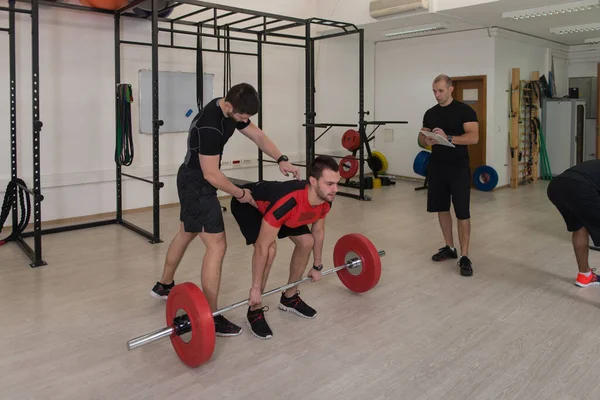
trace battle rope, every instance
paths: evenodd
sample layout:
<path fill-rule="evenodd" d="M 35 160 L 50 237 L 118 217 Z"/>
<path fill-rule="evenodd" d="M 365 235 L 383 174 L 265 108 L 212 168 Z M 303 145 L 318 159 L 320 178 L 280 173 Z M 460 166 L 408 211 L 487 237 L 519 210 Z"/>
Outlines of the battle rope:
<path fill-rule="evenodd" d="M 3 240 L 0 240 L 0 246 L 14 240 L 22 234 L 28 225 L 31 213 L 31 208 L 30 193 L 23 188 L 27 186 L 24 181 L 15 177 L 14 179 L 9 182 L 6 190 L 0 214 L 0 232 L 1 232 L 13 206 L 17 201 L 17 191 L 20 199 L 21 213 L 21 219 L 17 227 L 13 227 L 13 230 L 11 234 Z M 26 200 L 26 205 L 24 201 L 24 195 Z M 19 187 L 17 184 L 23 185 Z"/>
<path fill-rule="evenodd" d="M 132 164 L 134 156 L 134 149 L 132 133 L 131 112 L 131 103 L 134 101 L 130 84 L 119 84 L 117 87 L 117 128 L 115 154 L 115 162 L 119 165 L 129 166 Z"/>

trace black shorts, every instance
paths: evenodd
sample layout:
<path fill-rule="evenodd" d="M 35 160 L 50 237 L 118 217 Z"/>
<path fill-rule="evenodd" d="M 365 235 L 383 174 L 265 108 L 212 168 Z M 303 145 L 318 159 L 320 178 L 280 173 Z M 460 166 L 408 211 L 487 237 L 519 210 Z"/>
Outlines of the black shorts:
<path fill-rule="evenodd" d="M 457 219 L 464 220 L 470 218 L 470 202 L 471 180 L 470 166 L 466 163 L 453 165 L 437 164 L 431 161 L 428 166 L 428 184 L 427 207 L 427 212 L 445 212 L 450 211 L 450 206 L 452 201 Z"/>
<path fill-rule="evenodd" d="M 547 189 L 547 195 L 549 199 L 559 211 L 565 222 L 568 232 L 574 232 L 585 226 L 595 246 L 600 246 L 600 194 L 594 186 L 581 178 L 557 177 L 552 179 Z"/>
<path fill-rule="evenodd" d="M 185 232 L 196 232 L 219 233 L 224 232 L 224 222 L 221 207 L 217 197 L 217 190 L 205 181 L 201 171 L 192 169 L 183 165 L 178 169 L 177 180 L 177 187 L 180 204 L 180 219 L 183 223 Z"/>
<path fill-rule="evenodd" d="M 246 245 L 254 244 L 259 236 L 261 226 L 263 219 L 261 212 L 249 203 L 240 203 L 236 198 L 232 197 L 230 208 L 233 215 L 242 233 L 246 240 Z M 281 239 L 292 236 L 300 236 L 306 234 L 311 234 L 311 231 L 307 225 L 303 225 L 296 228 L 292 228 L 284 225 L 279 229 L 278 238 Z M 251 185 L 244 185 L 243 187 L 249 188 L 251 191 Z"/>

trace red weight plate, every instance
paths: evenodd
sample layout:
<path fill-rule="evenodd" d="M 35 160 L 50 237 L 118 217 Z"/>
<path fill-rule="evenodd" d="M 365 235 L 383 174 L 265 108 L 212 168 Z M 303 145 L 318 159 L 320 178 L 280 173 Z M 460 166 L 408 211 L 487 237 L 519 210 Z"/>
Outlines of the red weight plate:
<path fill-rule="evenodd" d="M 346 131 L 342 137 L 342 146 L 346 149 L 350 151 L 353 151 L 359 148 L 360 144 L 359 132 L 351 129 Z"/>
<path fill-rule="evenodd" d="M 354 253 L 362 262 L 362 268 L 359 274 L 355 275 L 347 268 L 336 272 L 339 278 L 348 289 L 357 293 L 364 293 L 376 286 L 380 279 L 381 273 L 381 259 L 377 250 L 371 241 L 361 234 L 356 233 L 346 235 L 340 238 L 335 245 L 333 257 L 335 267 L 345 265 L 347 253 Z"/>
<path fill-rule="evenodd" d="M 194 368 L 199 366 L 208 361 L 212 356 L 215 347 L 216 337 L 214 325 L 214 321 L 210 307 L 203 293 L 199 287 L 190 282 L 185 282 L 174 286 L 170 292 L 167 300 L 166 309 L 166 321 L 168 326 L 172 326 L 175 317 L 176 319 L 178 311 L 184 311 L 187 315 L 191 323 L 191 339 L 186 343 L 181 337 L 174 334 L 170 337 L 172 345 L 180 359 L 187 365 Z"/>
<path fill-rule="evenodd" d="M 350 179 L 355 176 L 358 171 L 359 167 L 358 161 L 356 157 L 348 155 L 341 160 L 339 164 L 339 172 L 341 177 L 345 179 Z"/>

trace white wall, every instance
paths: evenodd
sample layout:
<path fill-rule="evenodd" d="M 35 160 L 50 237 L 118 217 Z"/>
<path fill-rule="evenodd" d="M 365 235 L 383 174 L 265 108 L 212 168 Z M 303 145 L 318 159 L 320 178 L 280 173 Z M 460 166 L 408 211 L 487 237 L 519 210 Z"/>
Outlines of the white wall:
<path fill-rule="evenodd" d="M 351 23 L 358 25 L 362 25 L 375 22 L 378 21 L 370 17 L 369 10 L 369 6 L 370 0 L 318 0 L 317 4 L 316 15 L 321 18 Z"/>
<path fill-rule="evenodd" d="M 44 124 L 41 136 L 42 191 L 45 197 L 42 210 L 43 221 L 115 211 L 114 155 L 115 137 L 114 108 L 114 30 L 112 17 L 94 13 L 87 13 L 44 7 L 40 16 L 41 119 Z M 265 45 L 263 65 L 264 128 L 283 152 L 302 159 L 304 148 L 304 131 L 301 125 L 304 121 L 304 49 Z M 18 16 L 17 67 L 18 71 L 19 175 L 32 187 L 31 92 L 31 64 L 30 45 L 31 29 L 28 16 Z M 134 164 L 125 172 L 151 178 L 152 152 L 152 135 L 138 135 L 138 70 L 152 68 L 150 47 L 123 45 L 121 59 L 122 82 L 132 84 L 134 96 L 132 109 L 135 155 Z M 185 154 L 187 132 L 162 135 L 160 139 L 161 180 L 166 183 L 161 192 L 161 204 L 177 202 L 175 174 Z M 265 0 L 251 4 L 254 9 L 300 17 L 312 16 L 316 7 L 315 0 L 306 2 Z M 160 71 L 195 72 L 195 52 L 160 48 L 159 53 Z M 150 206 L 152 202 L 151 185 L 127 179 L 124 186 L 124 208 L 129 209 Z M 233 81 L 256 84 L 256 58 L 233 55 L 232 59 Z M 243 158 L 257 159 L 256 147 L 238 133 L 228 142 L 224 161 Z M 149 22 L 125 19 L 121 39 L 151 41 Z M 0 192 L 2 196 L 10 177 L 10 151 L 8 135 L 0 135 Z M 206 53 L 204 71 L 215 75 L 215 96 L 222 95 L 223 59 L 222 54 Z M 3 56 L 0 66 L 0 94 L 0 109 L 8 111 L 8 60 Z M 257 168 L 225 170 L 227 175 L 247 179 L 258 179 Z M 285 179 L 275 167 L 269 166 L 265 172 L 268 179 Z M 0 54 L 8 54 L 8 35 L 0 33 Z M 8 112 L 1 112 L 0 125 L 8 133 L 10 124 Z M 195 46 L 195 38 L 177 37 L 177 44 Z M 233 42 L 233 50 L 253 50 L 256 46 Z M 0 13 L 0 26 L 8 26 L 7 13 Z M 215 39 L 205 39 L 204 47 L 214 47 Z M 236 6 L 248 6 L 242 1 L 224 2 Z M 167 34 L 161 34 L 161 42 L 167 42 Z"/>
<path fill-rule="evenodd" d="M 498 186 L 509 185 L 510 175 L 509 127 L 508 89 L 510 84 L 512 68 L 520 68 L 521 79 L 530 79 L 532 71 L 538 71 L 547 78 L 552 55 L 555 59 L 555 70 L 558 95 L 565 95 L 568 90 L 567 52 L 560 46 L 553 45 L 547 42 L 495 29 L 490 34 L 484 30 L 376 43 L 376 70 L 375 85 L 376 119 L 396 119 L 401 112 L 401 119 L 408 119 L 409 125 L 394 127 L 394 142 L 385 142 L 380 135 L 375 143 L 384 150 L 390 164 L 389 173 L 419 178 L 413 171 L 413 161 L 420 149 L 417 143 L 417 132 L 421 126 L 424 112 L 435 104 L 431 89 L 431 82 L 436 75 L 443 73 L 454 76 L 487 75 L 487 132 L 479 132 L 487 135 L 486 162 L 498 171 L 499 179 Z"/>
<path fill-rule="evenodd" d="M 580 46 L 571 46 L 568 67 L 568 74 L 569 78 L 574 77 L 588 77 L 597 75 L 597 64 L 600 63 L 600 45 L 582 45 Z"/>
<path fill-rule="evenodd" d="M 436 104 L 431 88 L 432 81 L 439 74 L 455 76 L 488 75 L 488 110 L 488 131 L 492 125 L 494 109 L 494 82 L 492 78 L 494 74 L 494 39 L 488 36 L 487 31 L 467 32 L 377 43 L 375 53 L 375 120 L 408 120 L 408 125 L 387 126 L 393 130 L 394 138 L 393 142 L 384 142 L 383 134 L 376 137 L 376 147 L 384 153 L 389 163 L 388 173 L 411 177 L 421 178 L 413 172 L 413 160 L 421 149 L 417 143 L 418 132 L 422 126 L 423 116 L 427 109 Z"/>

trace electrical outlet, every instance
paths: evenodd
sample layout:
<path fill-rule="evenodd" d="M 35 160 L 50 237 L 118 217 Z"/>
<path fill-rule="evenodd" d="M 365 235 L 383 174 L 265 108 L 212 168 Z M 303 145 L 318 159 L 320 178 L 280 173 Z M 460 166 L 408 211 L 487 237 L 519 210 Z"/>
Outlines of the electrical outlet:
<path fill-rule="evenodd" d="M 391 129 L 385 129 L 384 132 L 384 142 L 393 142 L 394 140 L 394 131 Z"/>

